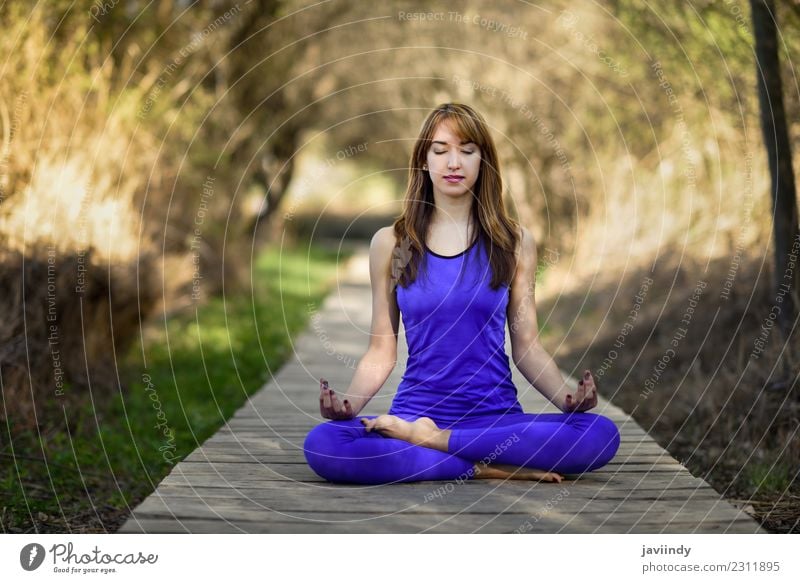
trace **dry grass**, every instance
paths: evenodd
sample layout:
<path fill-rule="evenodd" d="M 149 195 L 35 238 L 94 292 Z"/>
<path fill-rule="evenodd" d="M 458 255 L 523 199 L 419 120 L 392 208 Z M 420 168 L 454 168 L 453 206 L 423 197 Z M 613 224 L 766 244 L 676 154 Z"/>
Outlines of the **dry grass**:
<path fill-rule="evenodd" d="M 93 390 L 103 400 L 118 383 L 117 358 L 137 335 L 142 315 L 150 312 L 158 299 L 158 290 L 153 271 L 146 269 L 137 274 L 137 263 L 105 264 L 96 260 L 91 250 L 85 254 L 54 252 L 48 247 L 40 244 L 29 249 L 30 256 L 14 250 L 4 250 L 0 258 L 0 309 L 4 315 L 0 331 L 0 373 L 3 385 L 3 399 L 0 417 L 14 422 L 10 428 L 15 432 L 35 428 L 44 428 L 63 423 L 66 409 Z M 155 262 L 153 257 L 140 256 L 139 265 L 152 266 Z"/>
<path fill-rule="evenodd" d="M 566 371 L 591 368 L 599 379 L 601 393 L 629 413 L 694 474 L 704 476 L 721 494 L 744 501 L 769 529 L 798 532 L 800 515 L 800 433 L 800 344 L 796 337 L 783 340 L 777 326 L 772 329 L 763 352 L 755 349 L 772 304 L 769 200 L 764 183 L 754 183 L 752 193 L 742 187 L 744 166 L 720 172 L 725 182 L 717 186 L 699 174 L 697 191 L 693 195 L 683 187 L 679 176 L 662 184 L 654 172 L 634 190 L 624 187 L 623 178 L 611 181 L 606 206 L 596 204 L 581 229 L 573 262 L 562 261 L 548 272 L 538 295 L 539 320 L 547 327 L 547 344 Z M 752 175 L 769 176 L 756 155 Z M 713 167 L 714 152 L 709 152 L 697 167 Z M 648 176 L 641 163 L 636 168 Z"/>
<path fill-rule="evenodd" d="M 130 82 L 122 87 L 118 80 L 137 79 L 132 73 L 137 56 L 133 50 L 120 64 L 100 57 L 97 42 L 88 29 L 93 21 L 74 11 L 53 39 L 53 15 L 47 10 L 32 10 L 23 3 L 12 3 L 5 33 L 0 39 L 0 52 L 5 55 L 0 92 L 0 288 L 4 317 L 0 322 L 0 371 L 5 399 L 2 414 L 13 420 L 16 429 L 47 425 L 52 415 L 63 422 L 60 407 L 71 392 L 86 392 L 93 386 L 99 399 L 118 384 L 115 352 L 137 338 L 141 321 L 158 309 L 169 310 L 189 296 L 194 272 L 187 231 L 197 228 L 198 190 L 206 175 L 185 162 L 192 179 L 176 185 L 176 162 L 185 158 L 185 145 L 178 138 L 163 144 L 157 136 L 170 119 L 162 113 L 176 107 L 173 97 L 163 94 L 148 118 L 139 115 L 151 86 Z M 204 289 L 219 283 L 221 274 L 215 228 L 218 214 L 228 215 L 221 185 L 206 219 L 199 245 Z M 241 273 L 244 253 L 239 253 L 232 241 L 225 274 Z M 163 71 L 164 63 L 154 59 L 155 75 Z M 239 278 L 230 277 L 225 281 L 231 289 Z M 193 114 L 185 113 L 186 124 L 191 127 Z"/>
<path fill-rule="evenodd" d="M 601 393 L 632 416 L 695 475 L 704 476 L 719 492 L 734 498 L 745 498 L 758 509 L 769 503 L 780 509 L 782 519 L 772 516 L 764 523 L 776 529 L 789 528 L 786 517 L 800 518 L 800 465 L 800 381 L 800 349 L 796 340 L 783 342 L 776 327 L 765 350 L 756 358 L 751 358 L 754 343 L 768 314 L 770 297 L 769 281 L 756 276 L 760 261 L 743 262 L 736 279 L 739 292 L 729 300 L 721 299 L 718 289 L 711 288 L 702 294 L 688 327 L 682 323 L 693 289 L 692 270 L 676 265 L 660 267 L 633 326 L 620 347 L 618 337 L 628 318 L 643 277 L 628 276 L 620 281 L 620 290 L 596 287 L 586 294 L 570 293 L 539 302 L 540 313 L 547 313 L 548 339 L 558 362 L 568 371 L 590 368 L 596 372 Z M 727 270 L 725 261 L 714 262 L 706 277 L 717 282 Z M 668 352 L 673 339 L 678 340 L 674 355 Z M 672 286 L 673 278 L 682 283 L 677 292 Z M 688 330 L 684 337 L 676 333 L 680 327 Z M 753 300 L 744 290 L 748 288 L 753 292 Z M 570 339 L 558 346 L 561 337 Z M 773 387 L 772 381 L 785 381 Z"/>

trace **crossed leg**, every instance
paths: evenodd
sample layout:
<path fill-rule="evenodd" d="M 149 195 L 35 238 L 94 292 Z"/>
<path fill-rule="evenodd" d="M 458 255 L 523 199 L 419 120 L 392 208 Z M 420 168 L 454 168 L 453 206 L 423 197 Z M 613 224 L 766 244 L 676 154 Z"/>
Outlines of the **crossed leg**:
<path fill-rule="evenodd" d="M 608 463 L 617 452 L 620 442 L 619 430 L 611 419 L 594 413 L 576 412 L 572 413 L 515 413 L 484 420 L 477 419 L 455 424 L 452 428 L 448 441 L 448 450 L 450 454 L 477 460 L 493 465 L 495 470 L 514 472 L 519 468 L 531 468 L 547 472 L 579 474 L 597 469 Z M 527 474 L 522 470 L 522 479 Z"/>
<path fill-rule="evenodd" d="M 614 423 L 607 417 L 586 413 L 520 413 L 479 417 L 458 422 L 447 428 L 439 428 L 431 419 L 412 416 L 375 416 L 325 422 L 317 426 L 307 435 L 304 445 L 306 460 L 317 474 L 331 481 L 371 484 L 464 478 L 497 478 L 558 480 L 557 473 L 581 473 L 599 468 L 612 459 L 619 446 L 619 433 Z"/>
<path fill-rule="evenodd" d="M 380 415 L 373 418 L 361 418 L 362 422 L 366 428 L 367 432 L 376 431 L 384 436 L 405 441 L 414 444 L 449 453 L 449 441 L 452 433 L 452 429 L 440 429 L 433 420 L 427 417 L 422 417 L 409 421 L 393 415 Z M 529 467 L 523 467 L 507 464 L 489 463 L 485 460 L 474 463 L 471 478 L 476 479 L 511 479 L 538 480 L 560 482 L 564 479 L 560 474 Z"/>

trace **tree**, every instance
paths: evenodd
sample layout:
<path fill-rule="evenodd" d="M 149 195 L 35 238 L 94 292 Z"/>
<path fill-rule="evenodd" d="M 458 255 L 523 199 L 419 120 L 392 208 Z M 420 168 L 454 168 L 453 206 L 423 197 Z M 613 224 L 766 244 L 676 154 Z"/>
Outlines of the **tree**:
<path fill-rule="evenodd" d="M 761 122 L 770 168 L 772 191 L 773 229 L 775 248 L 774 293 L 782 305 L 778 315 L 779 326 L 786 340 L 798 311 L 794 296 L 797 292 L 797 270 L 790 256 L 800 244 L 795 186 L 791 150 L 784 109 L 779 59 L 777 49 L 776 14 L 773 0 L 750 0 L 756 47 L 756 60 Z"/>

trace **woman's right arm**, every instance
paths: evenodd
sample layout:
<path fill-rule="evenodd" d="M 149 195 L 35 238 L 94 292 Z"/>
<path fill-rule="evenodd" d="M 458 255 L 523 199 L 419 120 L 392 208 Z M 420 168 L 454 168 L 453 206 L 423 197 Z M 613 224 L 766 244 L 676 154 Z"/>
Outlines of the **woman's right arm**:
<path fill-rule="evenodd" d="M 384 384 L 395 367 L 397 358 L 397 339 L 400 314 L 394 292 L 390 290 L 390 264 L 395 242 L 393 227 L 385 227 L 378 230 L 371 240 L 369 252 L 369 264 L 372 295 L 372 316 L 369 345 L 364 355 L 359 362 L 349 387 L 344 395 L 326 396 L 322 393 L 322 409 L 328 402 L 333 410 L 339 406 L 344 410 L 343 401 L 347 399 L 355 417 L 360 412 Z"/>

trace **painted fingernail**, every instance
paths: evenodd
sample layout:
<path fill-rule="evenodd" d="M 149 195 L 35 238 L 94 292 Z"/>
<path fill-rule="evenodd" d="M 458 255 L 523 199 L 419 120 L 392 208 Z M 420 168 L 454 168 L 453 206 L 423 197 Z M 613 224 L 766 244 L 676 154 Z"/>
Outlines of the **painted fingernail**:
<path fill-rule="evenodd" d="M 587 371 L 585 371 L 584 378 L 588 380 L 590 377 L 590 373 L 587 369 Z"/>
<path fill-rule="evenodd" d="M 580 381 L 579 379 L 579 385 L 583 385 L 583 381 L 584 382 L 582 378 Z"/>

